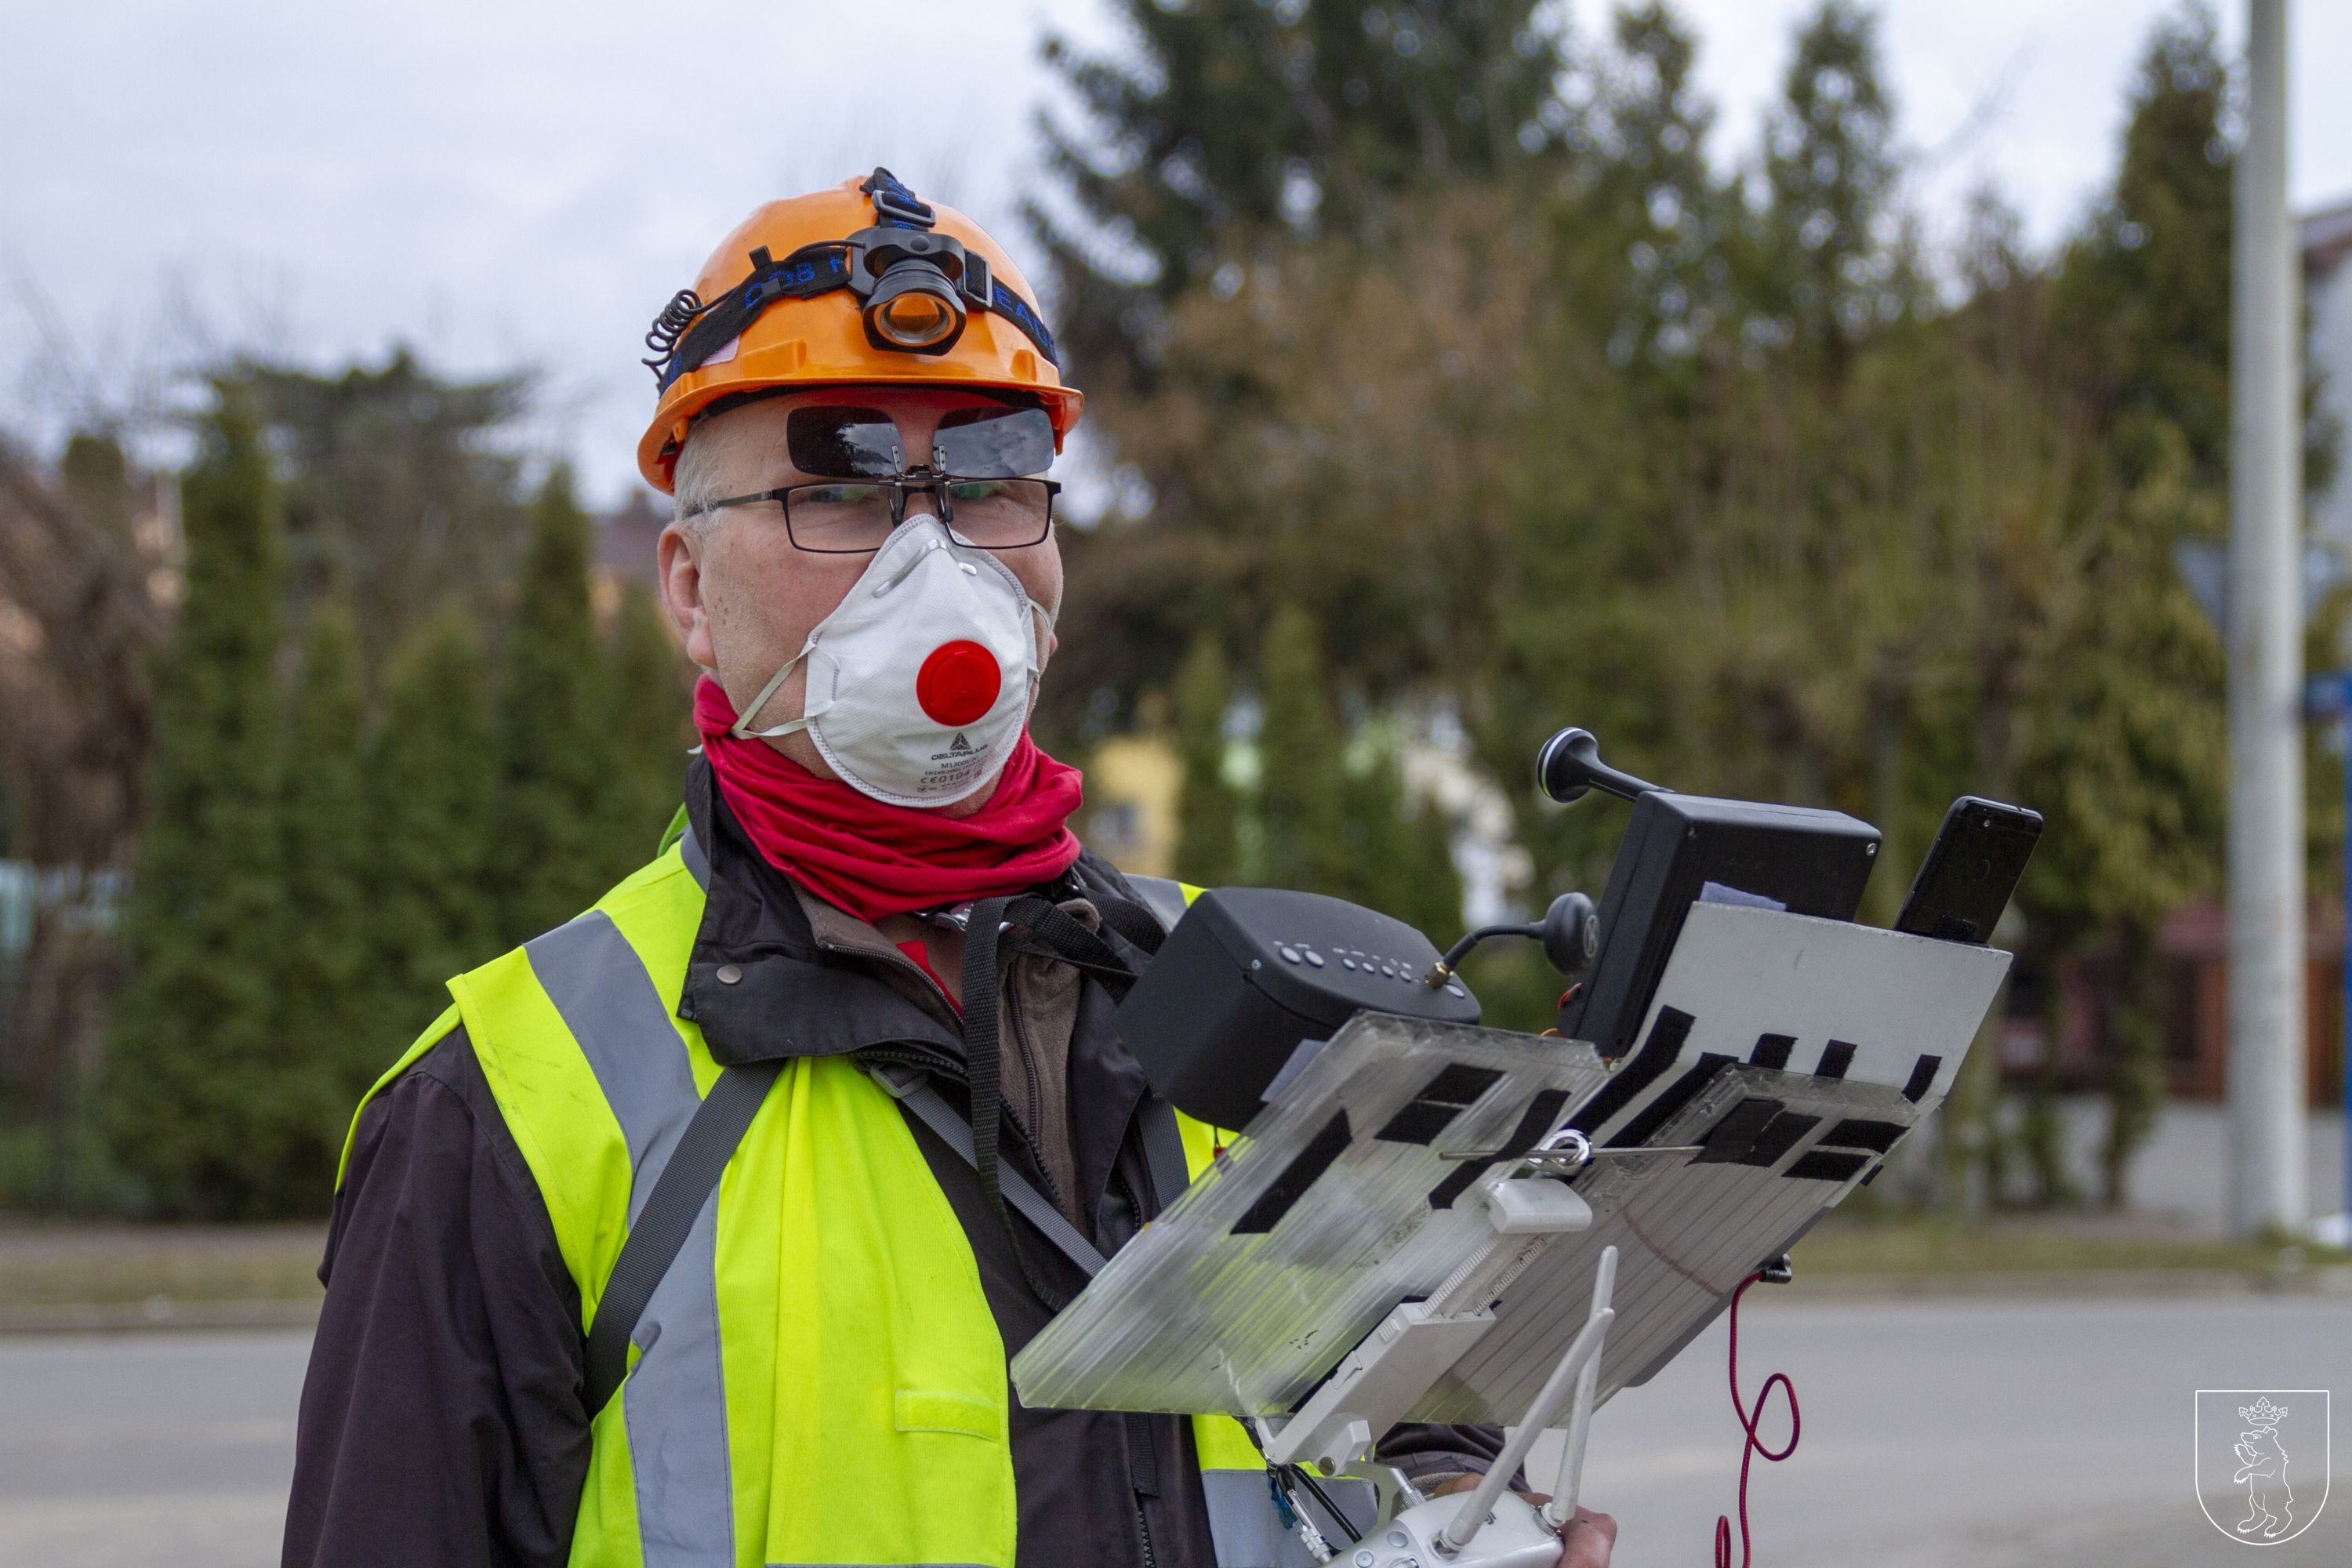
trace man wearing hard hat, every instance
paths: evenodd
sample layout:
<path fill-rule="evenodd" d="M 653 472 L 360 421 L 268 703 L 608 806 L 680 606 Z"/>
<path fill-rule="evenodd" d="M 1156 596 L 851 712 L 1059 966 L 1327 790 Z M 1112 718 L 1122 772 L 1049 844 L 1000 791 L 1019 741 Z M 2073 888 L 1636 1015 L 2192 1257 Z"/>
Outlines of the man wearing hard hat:
<path fill-rule="evenodd" d="M 362 1103 L 341 1172 L 285 1544 L 287 1564 L 622 1564 L 656 1568 L 829 1563 L 1269 1568 L 1312 1560 L 1249 1435 L 1232 1418 L 1026 1409 L 1009 1390 L 1006 1361 L 1212 1157 L 1211 1134 L 1160 1101 L 1112 1035 L 1111 1010 L 1183 904 L 1176 886 L 1125 879 L 1069 831 L 1081 781 L 1026 732 L 1063 590 L 1048 467 L 1081 413 L 1024 276 L 979 226 L 877 171 L 871 178 L 761 208 L 723 242 L 649 334 L 660 394 L 639 467 L 677 506 L 659 545 L 664 596 L 701 677 L 684 806 L 660 855 L 575 920 L 449 983 L 453 1003 Z M 1412 1426 L 1391 1435 L 1379 1457 L 1429 1491 L 1482 1471 L 1500 1445 L 1493 1428 Z M 1614 1525 L 1580 1515 L 1562 1561 L 1602 1568 Z"/>

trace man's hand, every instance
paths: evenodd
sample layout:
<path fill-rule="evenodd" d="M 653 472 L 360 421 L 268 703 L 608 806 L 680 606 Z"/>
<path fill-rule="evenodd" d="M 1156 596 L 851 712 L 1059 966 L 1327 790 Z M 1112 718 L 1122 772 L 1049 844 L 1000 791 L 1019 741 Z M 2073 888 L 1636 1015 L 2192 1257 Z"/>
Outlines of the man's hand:
<path fill-rule="evenodd" d="M 1608 1568 L 1618 1530 L 1612 1517 L 1580 1507 L 1562 1531 L 1563 1548 L 1558 1568 Z M 1440 1485 L 1433 1496 L 1458 1495 L 1474 1489 L 1483 1478 L 1475 1474 L 1465 1474 Z M 1517 1495 L 1538 1508 L 1551 1501 L 1549 1495 L 1524 1492 Z"/>
<path fill-rule="evenodd" d="M 1559 1568 L 1608 1568 L 1618 1528 L 1612 1517 L 1580 1507 L 1563 1532 L 1563 1549 Z"/>

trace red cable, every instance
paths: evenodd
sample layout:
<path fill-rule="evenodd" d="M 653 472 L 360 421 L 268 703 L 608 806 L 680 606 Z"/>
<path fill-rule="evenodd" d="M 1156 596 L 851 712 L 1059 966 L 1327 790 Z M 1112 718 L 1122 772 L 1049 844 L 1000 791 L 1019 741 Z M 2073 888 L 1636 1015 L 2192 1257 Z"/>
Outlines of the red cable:
<path fill-rule="evenodd" d="M 1730 1310 L 1729 1386 L 1734 1409 L 1744 1432 L 1743 1449 L 1737 1502 L 1740 1534 L 1740 1568 L 1748 1568 L 1750 1559 L 1748 1493 L 1752 1459 L 1759 1454 L 1769 1462 L 1779 1462 L 1790 1457 L 1798 1447 L 1801 1420 L 1791 1380 L 1784 1373 L 1770 1373 L 1759 1390 L 1752 1415 L 1742 1404 L 1738 1377 L 1738 1305 L 1747 1289 L 1762 1279 L 1760 1272 L 1747 1279 L 1735 1292 Z M 1757 1437 L 1765 1405 L 1776 1383 L 1784 1391 L 1790 1406 L 1790 1433 L 1786 1446 L 1775 1452 Z M 1731 1568 L 1729 1520 L 1719 1514 L 1715 1537 L 1714 1568 Z"/>

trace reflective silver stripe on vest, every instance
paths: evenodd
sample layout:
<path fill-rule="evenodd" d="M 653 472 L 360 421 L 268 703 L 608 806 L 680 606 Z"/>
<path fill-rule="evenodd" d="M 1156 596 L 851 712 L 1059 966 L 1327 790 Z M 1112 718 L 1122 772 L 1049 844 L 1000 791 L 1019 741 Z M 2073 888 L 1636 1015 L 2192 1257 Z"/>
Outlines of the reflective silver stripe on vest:
<path fill-rule="evenodd" d="M 643 1562 L 646 1568 L 733 1568 L 731 1482 L 715 1279 L 716 1204 L 714 1191 L 631 1335 L 641 1354 L 618 1394 L 628 1432 Z M 699 1102 L 686 1049 L 641 960 L 607 915 L 593 910 L 526 945 L 534 974 L 583 1049 L 627 1142 L 633 1165 L 629 1218 L 633 1223 Z"/>
<path fill-rule="evenodd" d="M 708 891 L 709 878 L 709 859 L 689 822 L 683 830 L 679 842 L 681 856 L 688 869 L 698 886 Z"/>
<path fill-rule="evenodd" d="M 1203 1468 L 1202 1475 L 1217 1568 L 1317 1568 L 1316 1561 L 1295 1529 L 1284 1529 L 1274 1505 L 1266 1475 L 1263 1470 Z M 1370 1483 L 1355 1479 L 1325 1479 L 1320 1485 L 1359 1527 L 1376 1517 L 1376 1497 Z M 1318 1512 L 1314 1517 L 1328 1539 L 1343 1540 Z"/>
<path fill-rule="evenodd" d="M 628 1218 L 632 1224 L 699 1101 L 685 1047 L 640 960 L 606 913 L 592 910 L 528 943 L 525 950 L 535 975 L 581 1046 L 627 1140 L 634 1169 Z"/>
<path fill-rule="evenodd" d="M 1167 929 L 1171 929 L 1186 911 L 1187 905 L 1181 885 L 1174 879 L 1139 876 L 1128 876 L 1127 880 L 1147 910 Z"/>
<path fill-rule="evenodd" d="M 722 1363 L 715 1289 L 716 1192 L 712 1192 L 677 1258 L 650 1299 L 632 1338 L 642 1353 L 619 1392 L 628 1429 L 643 1558 L 646 1568 L 731 1568 L 733 1554 L 731 1486 Z"/>

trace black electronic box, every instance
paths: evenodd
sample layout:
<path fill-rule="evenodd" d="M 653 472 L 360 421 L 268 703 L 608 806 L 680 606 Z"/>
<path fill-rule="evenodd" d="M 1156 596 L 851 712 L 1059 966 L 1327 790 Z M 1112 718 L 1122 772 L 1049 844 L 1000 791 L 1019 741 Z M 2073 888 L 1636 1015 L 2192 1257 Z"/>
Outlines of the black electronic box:
<path fill-rule="evenodd" d="M 1239 1130 L 1255 1116 L 1265 1093 L 1304 1041 L 1328 1038 L 1355 1013 L 1366 1010 L 1459 1024 L 1478 1022 L 1479 1003 L 1457 978 L 1433 988 L 1424 983 L 1440 956 L 1426 936 L 1402 921 L 1335 898 L 1284 889 L 1225 887 L 1201 894 L 1175 926 L 1119 1007 L 1116 1028 L 1154 1087 L 1181 1111 L 1213 1126 Z"/>

